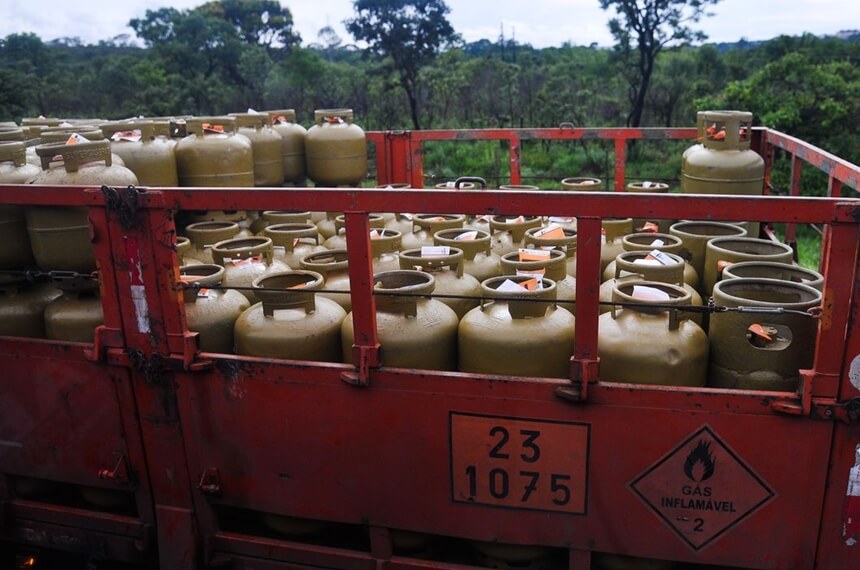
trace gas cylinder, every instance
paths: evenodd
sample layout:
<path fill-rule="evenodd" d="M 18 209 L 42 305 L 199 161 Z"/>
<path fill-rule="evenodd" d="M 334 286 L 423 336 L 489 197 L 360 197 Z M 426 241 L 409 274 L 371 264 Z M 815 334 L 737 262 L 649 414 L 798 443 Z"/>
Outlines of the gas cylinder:
<path fill-rule="evenodd" d="M 310 271 L 298 270 L 277 272 L 257 278 L 254 283 L 259 302 L 243 313 L 236 322 L 235 329 L 236 353 L 242 355 L 273 358 L 335 362 L 340 360 L 340 344 L 341 326 L 347 313 L 337 302 L 315 295 L 315 289 L 322 288 L 324 280 L 320 274 Z"/>
<path fill-rule="evenodd" d="M 822 275 L 816 271 L 786 263 L 767 261 L 744 261 L 733 263 L 725 267 L 722 272 L 722 279 L 751 278 L 763 278 L 780 280 L 804 284 L 822 292 L 824 280 Z"/>
<path fill-rule="evenodd" d="M 374 273 L 374 287 L 378 336 L 380 344 L 382 365 L 391 367 L 454 371 L 457 367 L 457 331 L 459 319 L 453 309 L 439 301 L 428 297 L 435 289 L 434 275 L 418 271 L 397 270 Z M 353 317 L 354 313 L 350 313 L 342 324 L 342 350 L 343 362 L 353 363 L 353 345 L 355 341 Z M 387 291 L 398 295 L 386 295 Z"/>
<path fill-rule="evenodd" d="M 434 245 L 456 247 L 463 251 L 463 262 L 464 272 L 473 276 L 480 282 L 484 280 L 501 274 L 499 255 L 492 252 L 490 234 L 484 231 L 463 228 L 457 229 L 438 230 L 434 235 Z"/>
<path fill-rule="evenodd" d="M 258 113 L 232 113 L 229 115 L 235 118 L 239 134 L 243 135 L 251 141 L 253 158 L 254 181 L 256 186 L 281 186 L 284 182 L 283 138 L 269 126 L 269 115 Z"/>
<path fill-rule="evenodd" d="M 270 210 L 266 210 L 261 213 L 260 217 L 253 222 L 250 228 L 251 232 L 256 235 L 260 235 L 267 226 L 271 224 L 294 223 L 304 224 L 309 222 L 311 215 L 309 211 L 301 212 Z"/>
<path fill-rule="evenodd" d="M 307 132 L 305 144 L 307 175 L 318 186 L 338 186 L 342 185 L 357 186 L 367 176 L 367 145 L 365 133 L 359 126 L 353 123 L 353 111 L 349 109 L 317 109 L 315 113 L 315 124 Z"/>
<path fill-rule="evenodd" d="M 188 253 L 189 256 L 205 264 L 210 264 L 214 263 L 211 248 L 216 243 L 234 238 L 239 237 L 240 229 L 237 223 L 233 222 L 219 221 L 208 221 L 190 224 L 185 227 L 184 233 L 186 233 L 191 243 L 191 248 Z"/>
<path fill-rule="evenodd" d="M 33 260 L 25 217 L 25 208 L 13 205 L 0 205 L 0 269 L 12 269 L 23 268 L 32 264 Z M 40 173 L 42 169 L 27 163 L 24 142 L 0 142 L 0 184 L 25 184 L 30 179 Z"/>
<path fill-rule="evenodd" d="M 542 276 L 551 279 L 556 285 L 555 297 L 559 304 L 571 312 L 575 312 L 576 288 L 576 279 L 567 273 L 566 253 L 558 250 L 543 250 L 522 248 L 517 251 L 508 253 L 501 256 L 501 272 L 503 276 L 531 274 L 533 276 Z"/>
<path fill-rule="evenodd" d="M 546 250 L 553 249 L 563 252 L 566 257 L 566 271 L 568 275 L 576 277 L 576 257 L 577 235 L 576 230 L 563 227 L 554 223 L 550 223 L 549 225 L 538 228 L 532 228 L 527 231 L 522 245 L 527 248 L 533 248 Z"/>
<path fill-rule="evenodd" d="M 516 217 L 500 216 L 493 216 L 490 221 L 491 236 L 492 242 L 492 251 L 501 257 L 503 255 L 517 250 L 520 246 L 528 229 L 542 226 L 542 219 L 538 216 L 520 216 Z"/>
<path fill-rule="evenodd" d="M 90 141 L 94 141 L 105 140 L 104 135 L 99 127 L 95 125 L 82 125 L 76 127 L 64 126 L 43 128 L 40 132 L 40 144 L 61 143 L 65 143 L 74 135 L 78 135 Z M 113 166 L 125 166 L 124 160 L 118 155 L 111 150 L 111 158 Z"/>
<path fill-rule="evenodd" d="M 570 358 L 573 353 L 575 330 L 573 313 L 555 304 L 556 286 L 552 279 L 513 275 L 490 278 L 482 282 L 482 291 L 489 300 L 482 300 L 482 304 L 468 313 L 461 321 L 459 332 L 459 368 L 461 372 L 546 377 L 568 378 L 570 374 Z M 528 290 L 521 285 L 536 281 L 540 288 Z"/>
<path fill-rule="evenodd" d="M 108 123 L 100 126 L 101 131 L 111 140 L 111 151 L 122 158 L 126 167 L 133 171 L 141 184 L 146 186 L 165 187 L 179 186 L 174 148 L 175 142 L 164 137 L 157 136 L 157 124 L 151 121 L 133 121 L 129 122 Z"/>
<path fill-rule="evenodd" d="M 413 221 L 413 215 L 406 213 L 394 213 L 394 219 L 386 221 L 385 228 L 397 231 L 401 233 L 401 235 L 406 235 L 411 233 L 414 226 Z"/>
<path fill-rule="evenodd" d="M 738 226 L 719 222 L 699 221 L 680 221 L 670 226 L 670 234 L 681 239 L 683 248 L 679 254 L 695 269 L 701 283 L 705 260 L 706 244 L 710 239 L 718 237 L 743 237 L 747 235 L 746 230 Z"/>
<path fill-rule="evenodd" d="M 791 247 L 785 244 L 772 241 L 746 237 L 722 237 L 712 239 L 706 243 L 706 248 L 703 281 L 703 293 L 707 295 L 712 291 L 714 285 L 720 278 L 723 269 L 729 264 L 741 261 L 774 261 L 784 263 L 791 263 L 793 256 L 793 251 Z"/>
<path fill-rule="evenodd" d="M 91 231 L 86 208 L 52 207 L 32 207 L 27 209 L 26 219 L 33 255 L 38 266 L 44 270 L 64 270 L 86 272 L 95 271 L 95 262 L 92 244 L 90 240 Z M 39 185 L 67 185 L 124 187 L 139 184 L 136 176 L 125 167 L 112 165 L 109 141 L 83 141 L 75 144 L 53 143 L 36 146 L 42 162 L 42 171 L 29 182 Z"/>
<path fill-rule="evenodd" d="M 183 290 L 187 329 L 198 334 L 198 347 L 203 352 L 232 353 L 234 346 L 234 325 L 239 316 L 251 306 L 248 299 L 236 290 L 223 290 L 210 288 L 221 284 L 225 268 L 212 264 L 200 264 L 180 268 L 180 278 L 186 285 L 194 285 Z"/>
<path fill-rule="evenodd" d="M 32 338 L 46 338 L 44 314 L 46 306 L 60 295 L 61 291 L 49 283 L 29 283 L 24 279 L 6 275 L 0 277 L 0 336 L 12 336 Z"/>
<path fill-rule="evenodd" d="M 188 217 L 188 223 L 193 223 L 210 221 L 221 222 L 234 222 L 238 224 L 243 235 L 249 236 L 253 235 L 249 228 L 245 228 L 248 224 L 248 212 L 244 210 L 197 210 L 193 211 L 186 211 L 180 212 Z"/>
<path fill-rule="evenodd" d="M 23 128 L 0 128 L 0 143 L 7 142 L 22 142 L 25 146 L 25 157 L 28 164 L 35 166 L 40 169 L 41 162 L 38 156 L 35 152 L 35 145 L 40 142 L 37 134 L 34 141 L 29 141 L 28 134 Z"/>
<path fill-rule="evenodd" d="M 520 184 L 506 184 L 504 185 L 499 185 L 499 190 L 520 191 L 538 191 L 541 189 L 539 187 L 534 185 Z"/>
<path fill-rule="evenodd" d="M 247 288 L 239 290 L 252 304 L 258 301 L 254 291 L 250 290 L 254 281 L 260 277 L 290 270 L 289 266 L 281 261 L 274 259 L 272 240 L 266 237 L 244 237 L 225 240 L 213 245 L 211 249 L 212 257 L 215 264 L 223 266 L 225 271 L 222 281 L 224 286 Z"/>
<path fill-rule="evenodd" d="M 465 221 L 465 215 L 444 214 L 440 215 L 432 214 L 416 214 L 413 218 L 413 230 L 402 237 L 402 245 L 403 249 L 413 249 L 433 245 L 433 237 L 436 232 L 440 230 L 462 228 Z"/>
<path fill-rule="evenodd" d="M 632 218 L 604 218 L 601 223 L 602 228 L 601 245 L 601 274 L 605 271 L 607 266 L 616 258 L 618 254 L 624 252 L 622 241 L 623 237 L 633 232 L 633 222 Z"/>
<path fill-rule="evenodd" d="M 631 281 L 616 284 L 612 292 L 612 301 L 636 304 L 613 309 L 599 317 L 598 332 L 598 351 L 601 357 L 601 378 L 610 382 L 624 382 L 640 384 L 683 386 L 702 386 L 706 385 L 709 348 L 708 337 L 699 325 L 684 317 L 681 311 L 664 307 L 674 305 L 689 305 L 691 301 L 689 292 L 676 285 L 661 282 L 643 281 Z"/>
<path fill-rule="evenodd" d="M 599 301 L 607 303 L 613 301 L 613 292 L 619 285 L 638 280 L 671 284 L 684 289 L 689 296 L 689 305 L 702 306 L 703 300 L 700 294 L 692 287 L 684 281 L 684 268 L 686 263 L 679 255 L 663 252 L 654 255 L 646 251 L 632 251 L 619 254 L 615 261 L 615 273 L 613 278 L 601 284 L 599 290 Z M 703 322 L 702 313 L 686 312 L 680 315 L 691 320 L 701 326 Z M 601 305 L 599 310 L 601 314 L 611 311 L 613 307 L 609 305 Z"/>
<path fill-rule="evenodd" d="M 463 251 L 459 248 L 447 246 L 425 246 L 420 248 L 401 251 L 399 255 L 400 268 L 406 270 L 415 270 L 431 273 L 435 280 L 434 294 L 441 295 L 454 295 L 471 298 L 438 298 L 438 300 L 453 309 L 457 315 L 458 319 L 462 318 L 467 312 L 478 305 L 478 301 L 481 294 L 480 282 L 471 275 L 464 273 L 463 262 L 464 258 Z"/>
<path fill-rule="evenodd" d="M 708 385 L 712 387 L 759 390 L 796 391 L 799 379 L 799 370 L 811 368 L 813 361 L 818 321 L 804 313 L 822 303 L 822 295 L 820 291 L 802 284 L 764 278 L 746 278 L 719 281 L 713 288 L 713 297 L 716 306 L 756 308 L 746 312 L 727 311 L 714 313 L 710 316 L 709 335 L 711 350 Z M 774 309 L 772 313 L 759 312 L 767 309 Z"/>
<path fill-rule="evenodd" d="M 326 239 L 323 244 L 326 249 L 344 249 L 347 247 L 345 215 L 342 214 L 335 217 L 335 222 L 336 234 Z M 368 214 L 369 228 L 382 229 L 385 227 L 385 220 L 381 214 Z"/>
<path fill-rule="evenodd" d="M 177 143 L 175 151 L 179 184 L 186 187 L 254 187 L 254 161 L 251 141 L 244 135 L 238 134 L 235 117 L 198 117 L 186 120 L 187 136 Z"/>
<path fill-rule="evenodd" d="M 339 215 L 343 215 L 343 212 L 325 212 L 325 218 L 316 223 L 318 229 L 321 237 L 325 240 L 336 235 L 337 235 L 338 229 L 336 223 L 336 219 Z"/>
<path fill-rule="evenodd" d="M 179 267 L 190 265 L 199 265 L 203 263 L 199 260 L 189 255 L 192 250 L 192 246 L 189 238 L 182 236 L 177 236 L 175 244 L 175 248 L 179 262 Z"/>
<path fill-rule="evenodd" d="M 669 192 L 669 185 L 665 183 L 648 181 L 645 181 L 628 183 L 625 190 L 630 193 L 652 193 L 665 194 Z M 656 225 L 658 232 L 667 233 L 674 220 L 666 219 L 634 218 L 633 223 L 634 231 L 638 232 L 647 231 L 645 224 L 649 222 Z"/>
<path fill-rule="evenodd" d="M 399 269 L 399 258 L 398 253 L 402 250 L 401 241 L 401 236 L 398 232 L 386 229 L 380 230 L 370 230 L 370 237 L 373 273 L 377 273 Z"/>
<path fill-rule="evenodd" d="M 382 185 L 378 185 L 374 188 L 394 191 L 411 188 L 410 183 L 399 183 L 395 182 Z M 396 222 L 399 218 L 397 213 L 387 212 L 378 212 L 378 214 L 382 215 L 384 219 L 386 228 L 390 224 L 396 224 Z M 392 226 L 388 229 L 392 229 L 403 232 L 399 227 Z M 409 228 L 406 228 L 407 232 L 411 231 L 411 218 Z"/>
<path fill-rule="evenodd" d="M 601 179 L 590 177 L 568 177 L 561 180 L 562 191 L 603 191 L 603 183 Z"/>
<path fill-rule="evenodd" d="M 104 320 L 98 280 L 84 277 L 78 277 L 66 278 L 54 278 L 53 285 L 61 290 L 62 294 L 47 304 L 44 311 L 45 333 L 46 338 L 54 340 L 93 343 L 96 327 L 103 324 Z"/>
<path fill-rule="evenodd" d="M 267 111 L 271 126 L 281 137 L 282 149 L 282 159 L 284 167 L 284 183 L 302 184 L 306 177 L 305 143 L 307 131 L 304 127 L 296 122 L 296 113 L 294 109 Z"/>
<path fill-rule="evenodd" d="M 624 251 L 645 251 L 649 252 L 655 250 L 673 254 L 682 255 L 683 244 L 680 238 L 671 234 L 643 232 L 626 235 L 622 239 L 622 247 Z M 684 282 L 695 288 L 699 286 L 699 277 L 695 269 L 688 263 L 684 264 Z M 604 281 L 614 278 L 615 274 L 615 261 L 613 260 L 604 271 L 602 277 Z"/>
<path fill-rule="evenodd" d="M 681 175 L 681 192 L 691 194 L 762 195 L 764 186 L 764 159 L 750 147 L 751 135 L 752 113 L 739 111 L 702 111 L 698 115 L 699 138 L 702 142 L 687 149 L 682 156 Z M 751 237 L 758 237 L 759 223 L 747 223 L 745 228 Z"/>
<path fill-rule="evenodd" d="M 265 228 L 262 235 L 271 239 L 274 245 L 274 257 L 284 262 L 292 269 L 299 269 L 301 259 L 308 255 L 326 250 L 327 248 L 319 244 L 319 234 L 316 225 L 305 223 L 277 223 Z"/>
<path fill-rule="evenodd" d="M 345 249 L 338 250 L 328 250 L 310 254 L 300 260 L 301 269 L 317 272 L 323 276 L 325 280 L 323 288 L 328 291 L 342 291 L 346 293 L 334 293 L 324 292 L 317 293 L 317 297 L 323 297 L 333 300 L 343 307 L 347 313 L 351 311 L 352 306 L 350 294 L 350 282 L 348 268 L 348 255 Z"/>

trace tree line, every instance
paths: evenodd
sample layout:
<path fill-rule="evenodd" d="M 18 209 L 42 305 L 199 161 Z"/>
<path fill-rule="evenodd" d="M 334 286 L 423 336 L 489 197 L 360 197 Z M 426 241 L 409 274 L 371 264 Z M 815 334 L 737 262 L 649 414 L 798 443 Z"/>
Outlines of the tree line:
<path fill-rule="evenodd" d="M 610 28 L 617 42 L 614 49 L 568 44 L 540 49 L 505 38 L 464 43 L 447 21 L 447 7 L 442 0 L 354 0 L 355 14 L 345 22 L 351 38 L 341 38 L 329 27 L 301 44 L 289 10 L 274 0 L 217 0 L 186 10 L 161 7 L 129 22 L 137 41 L 122 36 L 87 46 L 72 38 L 46 41 L 31 33 L 12 34 L 0 40 L 0 122 L 31 116 L 92 117 L 115 119 L 137 116 L 207 115 L 254 109 L 295 108 L 301 123 L 309 124 L 316 108 L 351 107 L 358 123 L 367 129 L 521 127 L 550 127 L 569 122 L 577 126 L 687 126 L 693 124 L 697 109 L 732 108 L 753 111 L 756 121 L 813 142 L 853 162 L 860 162 L 856 133 L 860 118 L 860 33 L 844 37 L 782 36 L 766 42 L 693 45 L 704 38 L 691 25 L 690 15 L 714 1 L 647 0 L 667 8 L 656 30 L 664 32 L 645 49 L 624 10 L 625 0 L 599 0 L 605 9 L 616 9 Z M 650 67 L 640 65 L 644 49 L 653 56 Z"/>

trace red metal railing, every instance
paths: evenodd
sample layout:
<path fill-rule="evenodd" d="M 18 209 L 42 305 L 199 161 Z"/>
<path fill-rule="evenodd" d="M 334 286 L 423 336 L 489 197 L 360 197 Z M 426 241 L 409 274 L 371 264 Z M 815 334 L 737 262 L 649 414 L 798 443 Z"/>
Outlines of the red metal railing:
<path fill-rule="evenodd" d="M 14 375 L 0 389 L 0 536 L 28 543 L 81 550 L 98 549 L 130 562 L 156 551 L 148 533 L 154 528 L 161 568 L 286 568 L 298 565 L 339 568 L 458 568 L 442 559 L 424 560 L 394 553 L 392 533 L 400 529 L 471 540 L 544 545 L 567 550 L 570 569 L 588 568 L 592 551 L 753 568 L 854 568 L 860 556 L 851 544 L 853 504 L 845 494 L 860 434 L 852 402 L 860 396 L 852 362 L 860 352 L 860 292 L 856 274 L 860 244 L 859 202 L 835 198 L 719 197 L 601 193 L 323 189 L 155 189 L 138 193 L 118 190 L 126 212 L 121 216 L 96 188 L 0 187 L 0 204 L 88 205 L 102 278 L 106 324 L 96 346 L 0 338 L 0 366 Z M 601 218 L 622 217 L 748 220 L 752 212 L 762 221 L 823 224 L 827 229 L 822 249 L 825 299 L 813 364 L 794 393 L 634 386 L 599 377 L 597 333 Z M 575 216 L 578 220 L 577 341 L 569 379 L 523 378 L 386 368 L 375 325 L 367 213 L 380 211 Z M 175 250 L 174 210 L 324 210 L 345 212 L 357 340 L 351 364 L 305 362 L 198 353 L 194 334 L 187 331 Z M 588 444 L 585 469 L 584 512 L 567 513 L 463 503 L 453 497 L 452 415 L 495 419 L 503 426 L 526 421 L 542 425 L 589 426 Z M 682 539 L 633 493 L 630 486 L 686 438 L 706 428 L 776 497 L 704 541 Z M 73 484 L 94 484 L 105 459 L 89 456 L 98 443 L 91 427 L 108 418 L 101 439 L 125 452 L 138 506 L 138 515 L 125 517 L 16 497 L 5 485 L 6 476 L 32 474 Z M 421 140 L 502 140 L 603 138 L 622 153 L 629 138 L 688 138 L 694 131 L 544 129 L 523 131 L 374 133 L 380 184 L 403 181 L 422 187 Z M 350 547 L 272 536 L 254 526 L 231 527 L 235 513 L 272 513 L 365 528 L 368 547 Z M 767 156 L 778 148 L 829 172 L 832 188 L 857 187 L 859 169 L 778 133 L 758 131 Z M 84 430 L 64 407 L 62 394 L 69 383 L 89 387 L 91 420 Z M 51 462 L 49 473 L 15 450 L 65 448 L 75 443 L 81 460 Z M 727 504 L 740 505 L 752 478 L 715 488 Z M 150 331 L 141 330 L 131 286 L 144 288 Z M 22 430 L 7 419 L 22 415 L 42 429 Z M 30 378 L 41 378 L 39 399 L 32 402 Z M 103 380 L 116 386 L 116 393 L 96 389 Z M 520 165 L 511 152 L 512 183 Z"/>

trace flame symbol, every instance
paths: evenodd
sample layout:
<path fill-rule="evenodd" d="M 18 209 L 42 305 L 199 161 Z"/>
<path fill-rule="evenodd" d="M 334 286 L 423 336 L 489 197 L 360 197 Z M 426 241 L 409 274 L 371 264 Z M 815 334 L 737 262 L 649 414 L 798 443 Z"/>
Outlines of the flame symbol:
<path fill-rule="evenodd" d="M 696 446 L 690 453 L 685 460 L 683 469 L 688 478 L 696 482 L 702 482 L 712 477 L 715 471 L 715 459 L 710 451 L 710 443 L 700 440 Z"/>

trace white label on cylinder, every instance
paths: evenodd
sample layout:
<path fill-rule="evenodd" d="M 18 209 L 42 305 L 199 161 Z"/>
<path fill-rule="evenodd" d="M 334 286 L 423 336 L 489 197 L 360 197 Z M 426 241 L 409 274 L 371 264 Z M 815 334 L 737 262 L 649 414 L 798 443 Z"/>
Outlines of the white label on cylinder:
<path fill-rule="evenodd" d="M 662 290 L 652 287 L 636 285 L 633 288 L 632 297 L 643 300 L 656 301 L 669 301 L 670 297 L 668 293 Z"/>
<path fill-rule="evenodd" d="M 421 246 L 421 257 L 434 257 L 445 256 L 450 255 L 450 246 Z"/>

